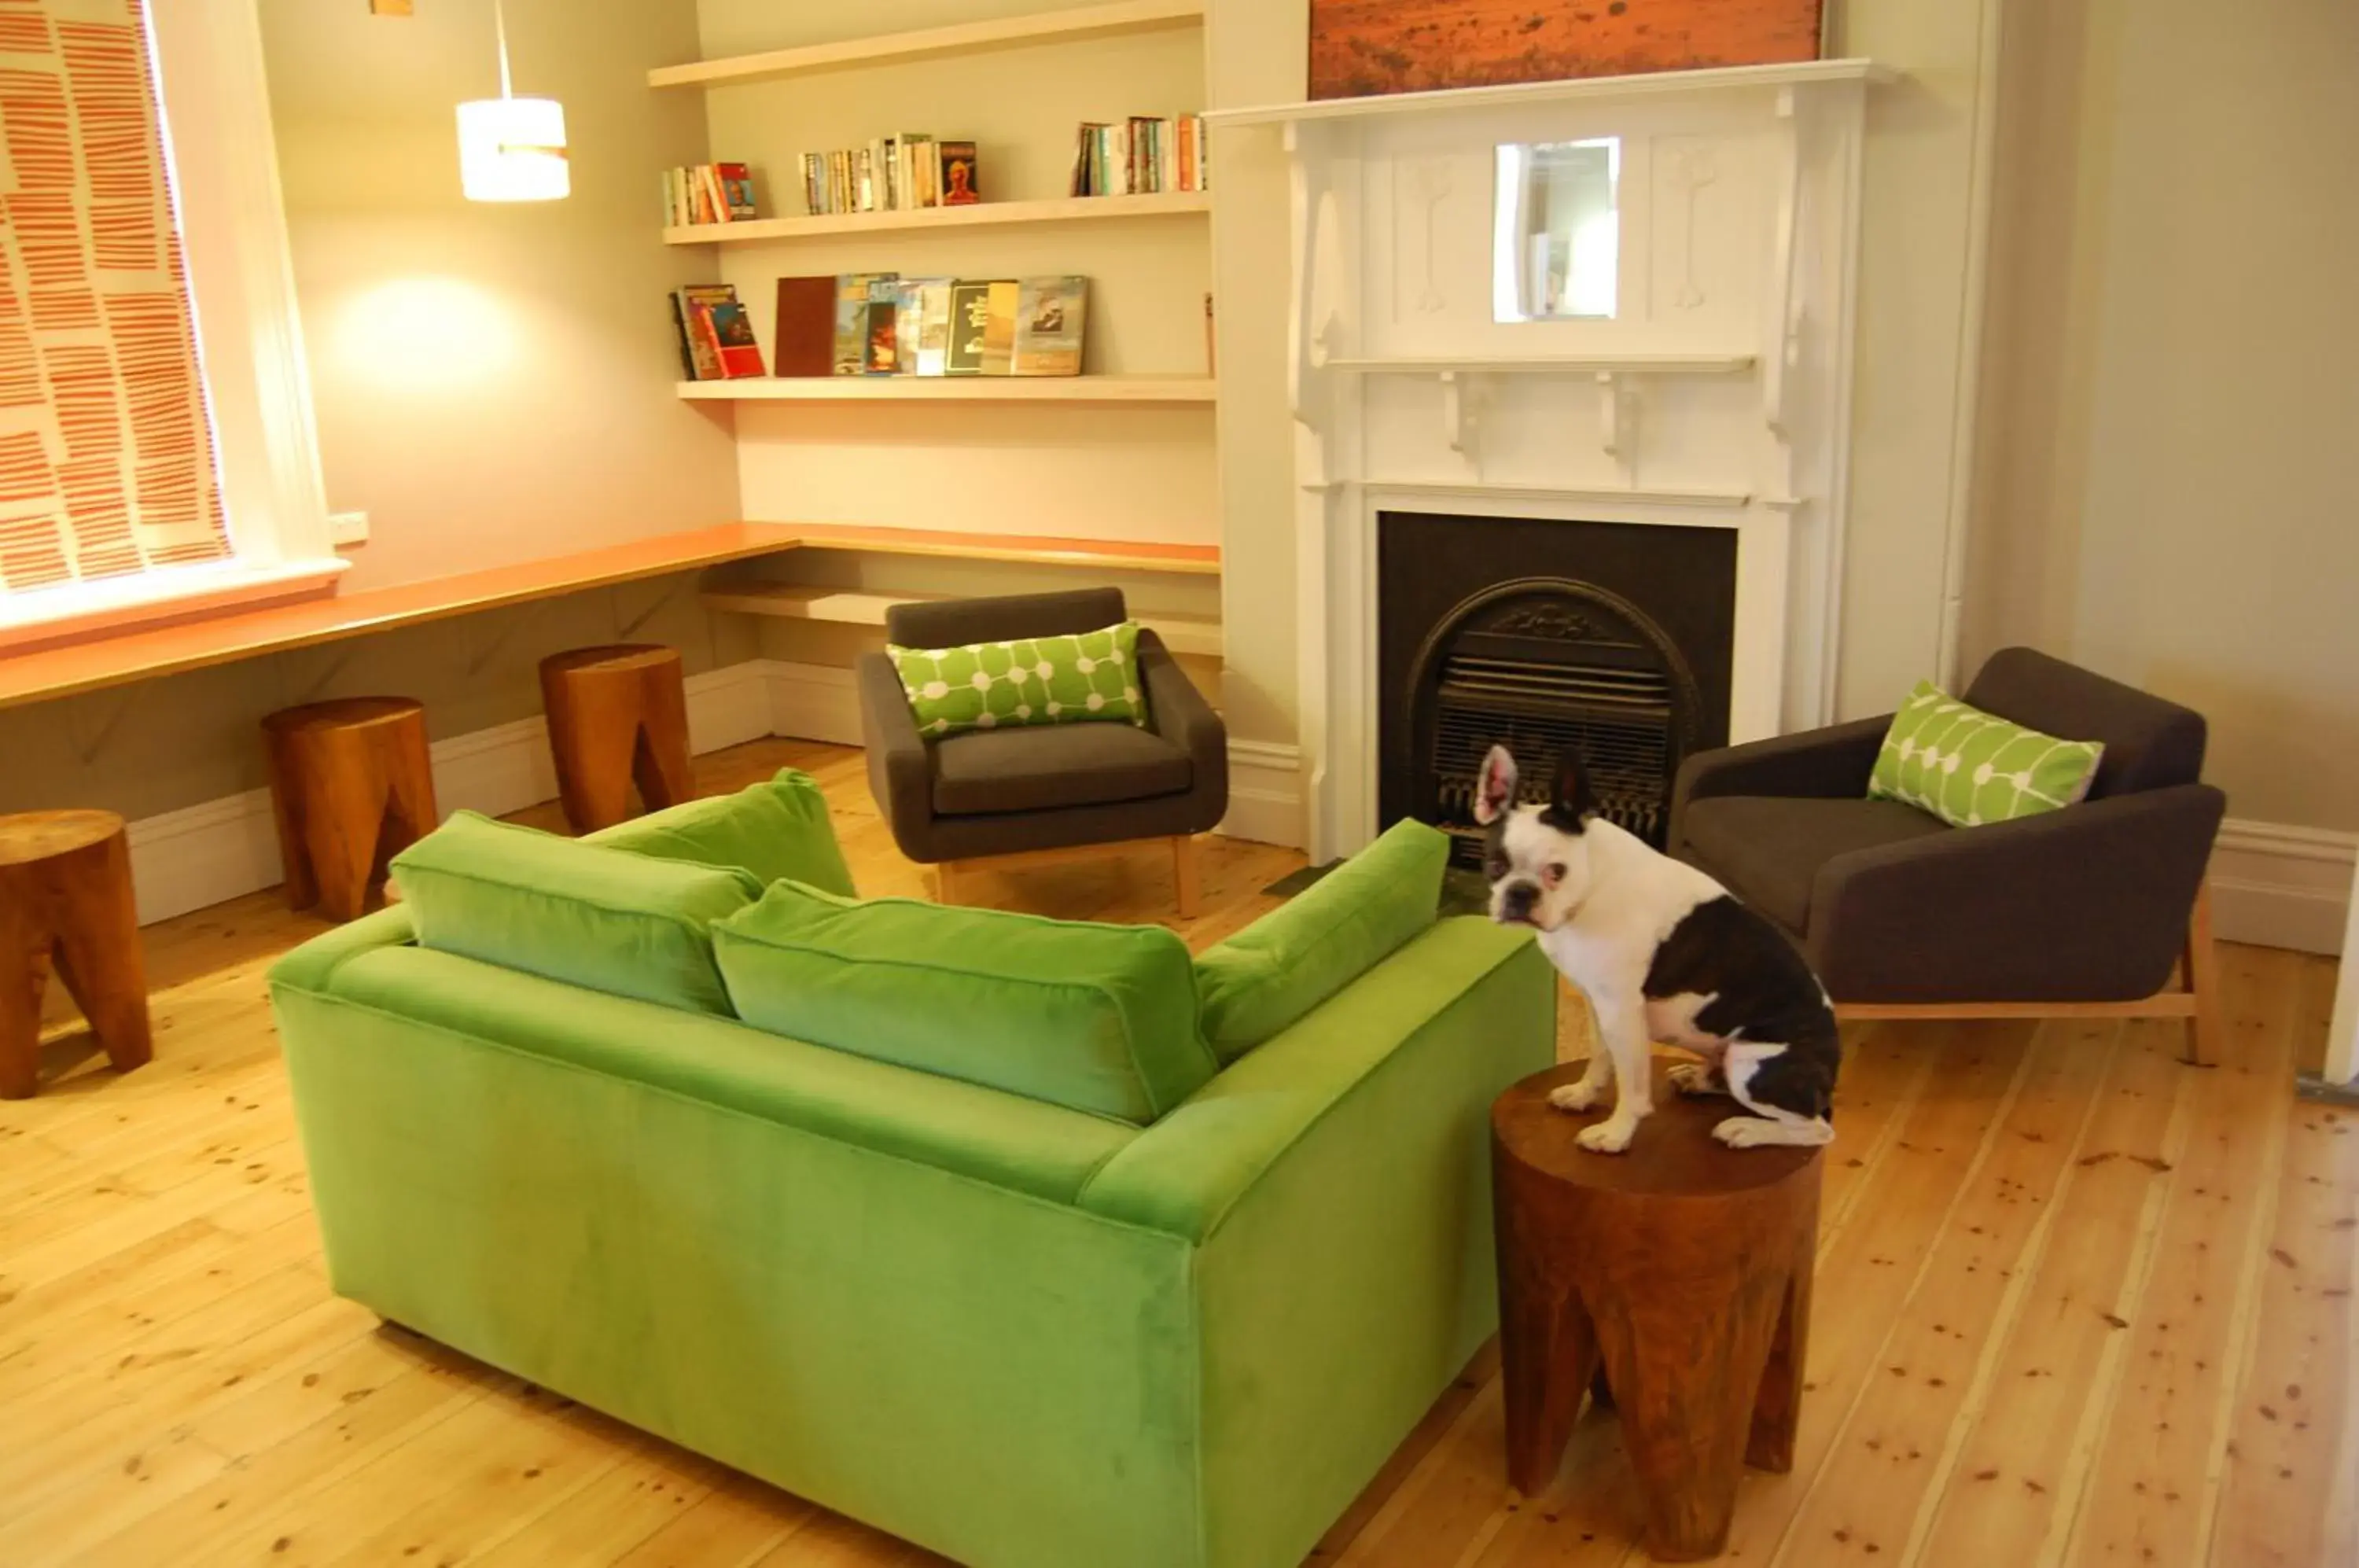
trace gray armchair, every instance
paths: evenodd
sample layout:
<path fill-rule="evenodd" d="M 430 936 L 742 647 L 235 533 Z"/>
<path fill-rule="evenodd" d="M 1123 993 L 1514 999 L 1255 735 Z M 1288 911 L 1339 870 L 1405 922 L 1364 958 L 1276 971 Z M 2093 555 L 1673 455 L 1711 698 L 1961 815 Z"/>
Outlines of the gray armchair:
<path fill-rule="evenodd" d="M 1175 890 L 1183 919 L 1194 914 L 1198 884 L 1193 835 L 1214 826 L 1226 812 L 1228 789 L 1225 727 L 1154 632 L 1141 629 L 1136 652 L 1149 714 L 1147 726 L 1097 722 L 975 731 L 930 741 L 919 735 L 893 662 L 882 652 L 863 656 L 859 681 L 871 789 L 904 855 L 938 868 L 940 896 L 954 902 L 957 876 L 985 862 L 1006 867 L 1070 859 L 1148 840 L 1166 841 L 1173 856 Z M 932 648 L 1093 630 L 1125 619 L 1125 597 L 1116 588 L 903 604 L 887 610 L 887 639 L 901 646 Z"/>
<path fill-rule="evenodd" d="M 1864 799 L 1870 770 L 1891 715 L 1694 756 L 1682 766 L 1675 789 L 1669 846 L 1781 925 L 1804 951 L 1845 1018 L 2167 1016 L 2189 1018 L 2193 1059 L 2207 1060 L 2218 1023 L 2205 870 L 2226 803 L 2222 791 L 2199 781 L 2206 734 L 2201 714 L 2025 648 L 1995 653 L 1963 696 L 1973 705 L 2055 735 L 2105 743 L 2099 770 L 2083 802 L 2035 817 L 1960 830 L 1901 802 Z M 2183 961 L 2185 989 L 2162 990 Z"/>

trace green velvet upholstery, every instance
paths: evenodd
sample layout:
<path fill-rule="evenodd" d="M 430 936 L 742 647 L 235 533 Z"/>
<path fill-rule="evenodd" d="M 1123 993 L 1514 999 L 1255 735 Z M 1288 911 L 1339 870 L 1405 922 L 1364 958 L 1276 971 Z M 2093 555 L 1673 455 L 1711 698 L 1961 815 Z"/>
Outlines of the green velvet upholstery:
<path fill-rule="evenodd" d="M 1447 834 L 1412 819 L 1402 819 L 1364 849 L 1297 896 L 1201 956 L 1197 963 L 1205 1037 L 1221 1062 L 1228 1063 L 1287 1027 L 1435 921 L 1450 846 Z"/>
<path fill-rule="evenodd" d="M 1194 977 L 1185 943 L 1166 928 L 1062 921 L 1024 914 L 887 898 L 859 903 L 785 881 L 712 931 L 716 954 L 738 1016 L 764 1029 L 1142 1126 L 1173 1106 L 1212 1076 L 1216 1065 L 1198 1031 Z"/>
<path fill-rule="evenodd" d="M 1495 1327 L 1484 1109 L 1502 1087 L 1552 1060 L 1554 976 L 1528 935 L 1461 920 L 1429 928 L 1144 1128 L 713 1018 L 602 995 L 413 944 L 414 910 L 400 907 L 327 934 L 280 962 L 272 983 L 334 1288 L 387 1317 L 632 1423 L 977 1568 L 1294 1568 Z M 906 994 L 950 1038 L 967 1022 L 916 976 Z"/>
<path fill-rule="evenodd" d="M 733 794 L 699 800 L 627 821 L 588 835 L 582 841 L 644 855 L 713 866 L 743 866 L 761 886 L 788 878 L 848 897 L 856 891 L 832 825 L 828 805 L 814 779 L 791 768 Z"/>
<path fill-rule="evenodd" d="M 390 865 L 423 946 L 621 996 L 726 1016 L 732 1009 L 712 952 L 710 923 L 746 907 L 761 893 L 761 884 L 744 868 L 695 865 L 582 843 L 462 811 L 395 857 Z"/>

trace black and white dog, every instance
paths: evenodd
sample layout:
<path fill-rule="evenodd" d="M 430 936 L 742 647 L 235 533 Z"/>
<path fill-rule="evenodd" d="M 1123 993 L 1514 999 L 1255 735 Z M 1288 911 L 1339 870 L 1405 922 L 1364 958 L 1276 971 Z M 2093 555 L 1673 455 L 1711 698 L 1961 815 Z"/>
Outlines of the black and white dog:
<path fill-rule="evenodd" d="M 1550 1103 L 1566 1111 L 1586 1111 L 1613 1088 L 1619 1090 L 1608 1119 L 1581 1130 L 1580 1145 L 1603 1154 L 1623 1152 L 1651 1107 L 1650 1040 L 1676 1045 L 1704 1059 L 1673 1068 L 1670 1080 L 1683 1094 L 1726 1094 L 1751 1113 L 1721 1120 L 1713 1135 L 1730 1147 L 1824 1144 L 1832 1138 L 1832 1100 L 1840 1062 L 1840 1035 L 1828 996 L 1803 958 L 1783 934 L 1704 873 L 1658 851 L 1600 816 L 1582 764 L 1571 753 L 1561 759 L 1549 804 L 1516 805 L 1516 762 L 1503 746 L 1486 757 L 1476 796 L 1475 816 L 1489 830 L 1485 871 L 1495 920 L 1532 925 L 1553 964 L 1588 996 L 1604 1041 L 1579 1082 L 1554 1090 Z"/>

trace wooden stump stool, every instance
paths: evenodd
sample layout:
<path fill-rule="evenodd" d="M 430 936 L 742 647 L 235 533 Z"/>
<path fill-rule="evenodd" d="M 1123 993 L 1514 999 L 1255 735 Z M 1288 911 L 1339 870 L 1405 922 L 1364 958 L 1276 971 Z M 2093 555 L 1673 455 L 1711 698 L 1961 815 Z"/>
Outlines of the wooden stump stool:
<path fill-rule="evenodd" d="M 320 702 L 279 711 L 263 721 L 272 798 L 281 850 L 288 902 L 298 910 L 318 903 L 332 920 L 348 920 L 361 914 L 393 855 L 435 828 L 438 819 L 422 703 L 397 697 L 362 697 Z"/>
<path fill-rule="evenodd" d="M 0 817 L 0 1098 L 21 1099 L 35 1094 L 42 995 L 53 965 L 117 1071 L 128 1071 L 149 1061 L 152 1050 L 144 965 L 124 820 L 113 811 L 76 809 Z"/>
<path fill-rule="evenodd" d="M 539 666 L 551 746 L 565 815 L 575 833 L 585 833 L 623 822 L 629 816 L 629 787 L 636 781 L 645 809 L 652 811 L 688 801 L 694 794 L 681 658 L 673 648 L 654 645 L 620 645 L 571 650 L 549 657 Z"/>
<path fill-rule="evenodd" d="M 1741 1109 L 1727 1098 L 1685 1098 L 1658 1077 L 1654 1105 L 1627 1154 L 1601 1156 L 1577 1148 L 1575 1135 L 1609 1108 L 1569 1115 L 1547 1105 L 1548 1091 L 1582 1075 L 1578 1063 L 1539 1073 L 1510 1088 L 1493 1106 L 1493 1138 L 1508 1473 L 1512 1485 L 1530 1496 L 1549 1485 L 1584 1396 L 1602 1366 L 1644 1501 L 1644 1548 L 1659 1562 L 1714 1557 L 1724 1547 L 1743 1465 L 1782 1473 L 1790 1468 L 1806 1347 L 1821 1169 L 1817 1149 L 1727 1149 L 1710 1136 L 1713 1125 Z"/>

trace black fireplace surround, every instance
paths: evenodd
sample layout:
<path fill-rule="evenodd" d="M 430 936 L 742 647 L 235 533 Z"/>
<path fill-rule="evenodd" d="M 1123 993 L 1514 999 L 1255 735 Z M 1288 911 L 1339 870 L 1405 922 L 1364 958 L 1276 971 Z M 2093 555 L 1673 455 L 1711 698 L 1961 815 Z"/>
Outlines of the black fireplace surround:
<path fill-rule="evenodd" d="M 1473 780 L 1487 747 L 1502 742 L 1516 755 L 1527 799 L 1545 800 L 1562 748 L 1579 747 L 1609 818 L 1659 847 L 1667 824 L 1672 783 L 1684 756 L 1726 744 L 1734 642 L 1736 534 L 1725 528 L 1389 512 L 1378 515 L 1379 808 L 1382 825 L 1412 816 L 1452 833 L 1455 865 L 1480 866 L 1480 833 L 1472 813 Z"/>

